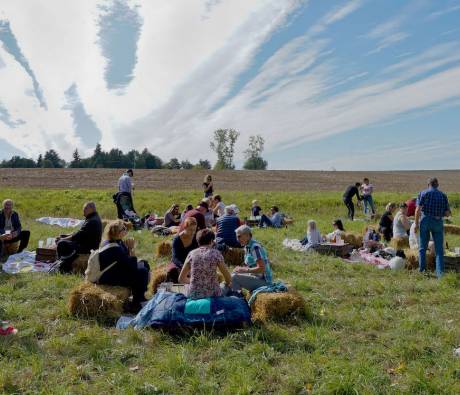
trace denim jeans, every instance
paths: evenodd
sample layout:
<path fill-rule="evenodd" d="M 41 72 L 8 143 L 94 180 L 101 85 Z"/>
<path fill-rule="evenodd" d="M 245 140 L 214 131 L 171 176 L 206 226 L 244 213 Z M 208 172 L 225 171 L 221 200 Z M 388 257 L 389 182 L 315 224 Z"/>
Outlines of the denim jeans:
<path fill-rule="evenodd" d="M 264 214 L 263 214 L 259 222 L 259 227 L 263 227 L 264 225 L 268 227 L 273 227 L 273 223 L 271 221 L 269 217 Z"/>
<path fill-rule="evenodd" d="M 430 238 L 431 233 L 435 245 L 436 263 L 436 273 L 439 278 L 444 270 L 444 236 L 443 219 L 439 219 L 429 216 L 422 216 L 420 223 L 419 235 L 420 239 L 419 248 L 419 268 L 420 272 L 424 272 L 426 269 L 426 252 Z"/>
<path fill-rule="evenodd" d="M 367 196 L 363 196 L 363 204 L 364 214 L 367 214 L 369 211 L 369 207 L 372 214 L 375 214 L 375 209 L 373 200 L 372 195 L 365 195 Z"/>

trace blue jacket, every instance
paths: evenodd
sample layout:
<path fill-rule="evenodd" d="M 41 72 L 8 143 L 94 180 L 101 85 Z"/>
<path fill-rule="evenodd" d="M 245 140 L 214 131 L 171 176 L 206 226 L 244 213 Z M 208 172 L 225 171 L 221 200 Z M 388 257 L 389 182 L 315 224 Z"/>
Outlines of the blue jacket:
<path fill-rule="evenodd" d="M 22 229 L 21 224 L 18 213 L 14 211 L 13 210 L 11 217 L 12 226 L 14 231 L 18 232 L 18 234 L 20 233 Z M 3 210 L 0 210 L 0 234 L 4 234 L 5 232 L 5 226 L 6 218 Z"/>

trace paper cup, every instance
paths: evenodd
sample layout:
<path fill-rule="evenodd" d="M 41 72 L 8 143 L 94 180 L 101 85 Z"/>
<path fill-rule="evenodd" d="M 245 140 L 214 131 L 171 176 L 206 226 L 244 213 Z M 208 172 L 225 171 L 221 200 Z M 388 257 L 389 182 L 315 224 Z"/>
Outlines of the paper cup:
<path fill-rule="evenodd" d="M 43 248 L 44 244 L 44 241 L 43 240 L 39 240 L 38 242 L 38 246 L 39 248 Z"/>

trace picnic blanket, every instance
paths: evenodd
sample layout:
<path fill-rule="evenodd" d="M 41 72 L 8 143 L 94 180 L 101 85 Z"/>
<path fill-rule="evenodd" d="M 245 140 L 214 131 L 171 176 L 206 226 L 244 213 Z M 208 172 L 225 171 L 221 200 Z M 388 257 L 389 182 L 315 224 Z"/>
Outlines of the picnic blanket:
<path fill-rule="evenodd" d="M 364 263 L 373 265 L 379 268 L 386 268 L 390 267 L 390 261 L 367 251 L 368 250 L 360 250 L 352 253 L 349 259 L 344 259 L 345 261 L 353 263 Z"/>
<path fill-rule="evenodd" d="M 307 248 L 301 244 L 301 241 L 297 239 L 286 239 L 288 238 L 284 239 L 282 243 L 285 248 L 291 249 L 295 251 L 303 251 L 301 252 L 307 251 Z"/>
<path fill-rule="evenodd" d="M 84 221 L 82 220 L 75 219 L 71 218 L 64 218 L 46 217 L 42 217 L 37 219 L 36 220 L 36 221 L 42 223 L 50 225 L 54 225 L 62 227 L 77 227 L 82 225 Z"/>
<path fill-rule="evenodd" d="M 48 272 L 50 268 L 50 264 L 45 263 L 41 262 L 36 262 L 36 252 L 24 251 L 23 252 L 9 256 L 7 261 L 4 263 L 2 268 L 5 273 L 14 274 L 30 272 Z"/>

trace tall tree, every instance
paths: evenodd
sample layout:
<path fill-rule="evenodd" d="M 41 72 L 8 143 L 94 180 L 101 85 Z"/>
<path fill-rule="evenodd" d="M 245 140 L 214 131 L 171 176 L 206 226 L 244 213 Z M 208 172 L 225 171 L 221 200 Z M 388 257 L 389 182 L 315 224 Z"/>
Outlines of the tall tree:
<path fill-rule="evenodd" d="M 254 135 L 249 138 L 248 148 L 244 152 L 246 160 L 243 166 L 244 169 L 249 170 L 266 170 L 268 163 L 263 159 L 261 155 L 264 149 L 265 142 L 262 136 L 258 135 Z"/>
<path fill-rule="evenodd" d="M 73 151 L 73 160 L 70 162 L 69 167 L 72 168 L 80 168 L 82 167 L 82 163 L 81 158 L 79 154 L 78 149 L 75 149 L 74 153 Z"/>
<path fill-rule="evenodd" d="M 213 139 L 210 143 L 211 149 L 215 151 L 217 155 L 217 161 L 214 167 L 216 170 L 223 169 L 234 169 L 235 167 L 233 163 L 234 149 L 235 144 L 239 136 L 239 132 L 233 129 L 219 129 L 214 132 Z"/>
<path fill-rule="evenodd" d="M 106 153 L 102 150 L 101 145 L 102 144 L 98 143 L 95 148 L 95 149 L 91 158 L 92 166 L 92 167 L 97 168 L 105 167 L 105 165 Z"/>
<path fill-rule="evenodd" d="M 145 168 L 150 169 L 158 169 L 162 168 L 162 162 L 160 158 L 150 153 L 146 147 L 141 153 L 140 155 L 143 159 L 145 164 Z"/>
<path fill-rule="evenodd" d="M 204 160 L 200 159 L 198 163 L 195 166 L 195 168 L 200 169 L 211 169 L 211 164 L 208 160 Z"/>
<path fill-rule="evenodd" d="M 64 168 L 63 167 L 65 166 L 65 162 L 61 159 L 59 155 L 55 150 L 51 149 L 46 152 L 44 156 L 44 167 Z M 45 162 L 46 162 L 46 166 L 45 166 Z M 51 164 L 52 166 L 49 165 Z"/>
<path fill-rule="evenodd" d="M 193 168 L 193 164 L 189 161 L 187 160 L 185 160 L 181 162 L 181 168 L 184 169 L 191 169 Z"/>
<path fill-rule="evenodd" d="M 170 170 L 176 169 L 180 169 L 181 167 L 181 165 L 178 159 L 176 158 L 172 158 L 169 162 L 165 164 L 165 168 L 168 169 L 172 169 Z"/>
<path fill-rule="evenodd" d="M 42 168 L 43 166 L 43 158 L 42 154 L 39 154 L 38 159 L 37 157 L 36 167 L 38 168 Z"/>

